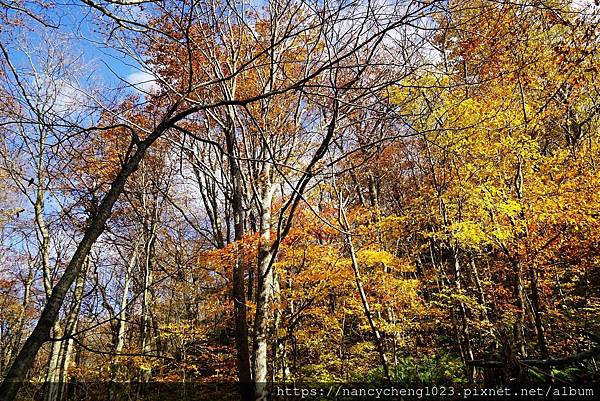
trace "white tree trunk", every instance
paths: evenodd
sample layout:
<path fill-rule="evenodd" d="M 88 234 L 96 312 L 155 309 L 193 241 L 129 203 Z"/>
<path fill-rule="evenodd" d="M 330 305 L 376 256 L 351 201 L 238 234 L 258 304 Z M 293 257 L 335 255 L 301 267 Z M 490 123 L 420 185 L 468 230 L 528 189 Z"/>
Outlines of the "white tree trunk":
<path fill-rule="evenodd" d="M 262 180 L 261 187 L 260 211 L 261 215 L 260 238 L 258 257 L 258 277 L 255 320 L 253 344 L 253 378 L 256 385 L 255 390 L 255 397 L 257 401 L 267 400 L 266 384 L 268 376 L 267 344 L 269 315 L 272 302 L 274 289 L 271 262 L 273 255 L 271 248 L 271 208 L 274 189 L 270 176 L 270 166 L 266 164 L 261 175 Z"/>

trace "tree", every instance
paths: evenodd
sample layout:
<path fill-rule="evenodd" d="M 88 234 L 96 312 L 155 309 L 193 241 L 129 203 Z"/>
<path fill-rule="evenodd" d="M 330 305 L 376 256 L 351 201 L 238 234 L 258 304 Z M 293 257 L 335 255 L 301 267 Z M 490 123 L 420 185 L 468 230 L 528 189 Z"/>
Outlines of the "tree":
<path fill-rule="evenodd" d="M 0 109 L 0 204 L 0 374 L 3 378 L 0 399 L 13 399 L 21 383 L 44 381 L 44 397 L 51 401 L 106 392 L 90 383 L 108 382 L 109 399 L 154 397 L 154 386 L 166 388 L 175 399 L 191 390 L 210 399 L 218 398 L 214 385 L 206 395 L 201 383 L 237 382 L 243 400 L 267 399 L 269 383 L 367 381 L 415 387 L 465 384 L 490 387 L 511 382 L 589 379 L 595 372 L 588 359 L 600 352 L 593 343 L 597 326 L 598 171 L 597 8 L 590 3 L 467 1 L 339 1 L 275 0 L 263 3 L 184 0 L 128 1 L 86 0 L 72 3 L 87 12 L 77 17 L 62 5 L 4 2 L 1 20 Z M 69 46 L 43 39 L 49 35 L 68 37 Z"/>

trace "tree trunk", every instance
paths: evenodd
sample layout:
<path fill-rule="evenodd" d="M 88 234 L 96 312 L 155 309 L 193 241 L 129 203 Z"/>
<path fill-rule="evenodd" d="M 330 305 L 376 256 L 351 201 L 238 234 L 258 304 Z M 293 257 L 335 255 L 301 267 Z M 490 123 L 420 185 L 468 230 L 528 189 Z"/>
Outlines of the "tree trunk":
<path fill-rule="evenodd" d="M 489 321 L 487 310 L 487 304 L 484 290 L 482 285 L 481 280 L 475 258 L 473 254 L 469 255 L 470 264 L 472 272 L 475 282 L 478 294 L 478 300 L 483 308 L 482 313 L 482 317 L 485 321 Z"/>
<path fill-rule="evenodd" d="M 258 268 L 256 306 L 253 345 L 253 378 L 255 385 L 255 401 L 262 401 L 267 399 L 266 385 L 268 377 L 267 344 L 268 332 L 268 317 L 272 303 L 273 291 L 273 273 L 271 267 L 271 260 L 273 255 L 270 242 L 271 220 L 271 211 L 273 191 L 270 174 L 270 165 L 266 164 L 260 177 L 263 181 L 261 188 L 260 211 L 261 215 L 260 238 L 258 254 Z"/>
<path fill-rule="evenodd" d="M 346 233 L 346 241 L 349 247 L 353 271 L 354 271 L 355 279 L 357 287 L 363 306 L 364 311 L 374 337 L 386 380 L 390 381 L 389 364 L 385 353 L 381 336 L 373 319 L 367 297 L 363 287 L 362 281 L 352 241 L 349 235 Z"/>
<path fill-rule="evenodd" d="M 138 249 L 139 243 L 136 243 L 128 262 L 125 274 L 122 293 L 119 306 L 119 311 L 116 317 L 117 319 L 116 331 L 113 335 L 113 355 L 111 359 L 111 378 L 109 386 L 109 400 L 114 400 L 116 395 L 114 393 L 115 388 L 114 383 L 118 382 L 121 372 L 122 374 L 121 364 L 117 361 L 125 343 L 125 334 L 127 326 L 127 311 L 128 296 L 131 280 L 132 272 L 137 263 L 139 250 Z"/>
<path fill-rule="evenodd" d="M 463 344 L 461 348 L 463 350 L 462 354 L 467 376 L 467 377 L 471 383 L 475 375 L 472 367 L 468 366 L 467 362 L 473 359 L 473 353 L 471 345 L 470 335 L 468 326 L 467 313 L 465 304 L 461 301 L 459 304 L 459 311 L 461 323 L 461 338 L 458 340 Z M 462 274 L 459 256 L 459 250 L 457 246 L 453 246 L 452 249 L 453 262 L 454 266 L 455 283 L 458 293 L 460 294 L 462 290 Z"/>
<path fill-rule="evenodd" d="M 281 321 L 281 312 L 276 309 L 271 331 L 274 335 L 274 338 L 272 342 L 272 352 L 273 356 L 272 369 L 272 377 L 271 381 L 275 382 L 278 369 L 277 365 L 278 361 L 281 361 L 282 371 L 286 365 L 284 360 L 285 356 L 285 352 L 282 348 L 282 343 L 278 340 L 277 333 L 278 333 Z M 271 263 L 271 273 L 272 277 L 271 281 L 273 286 L 272 297 L 272 303 L 277 303 L 277 297 L 280 292 L 279 279 L 274 267 Z"/>
<path fill-rule="evenodd" d="M 39 158 L 37 164 L 37 183 L 38 187 L 34 205 L 34 212 L 38 238 L 44 289 L 47 302 L 52 294 L 52 269 L 50 265 L 50 235 L 43 215 L 45 200 L 45 195 L 43 179 L 43 156 L 44 152 L 43 143 L 45 136 L 42 136 L 39 149 Z M 55 401 L 58 395 L 59 379 L 59 364 L 61 348 L 61 342 L 55 340 L 51 346 L 45 380 L 44 401 Z M 57 338 L 61 336 L 61 329 L 58 319 L 53 324 L 52 330 L 53 336 Z"/>
<path fill-rule="evenodd" d="M 56 401 L 58 398 L 60 383 L 59 384 L 60 369 L 59 364 L 61 349 L 61 342 L 56 340 L 52 342 L 50 354 L 45 381 L 44 400 L 47 401 Z M 55 338 L 61 337 L 60 329 L 60 325 L 58 321 L 55 321 L 52 331 Z"/>
<path fill-rule="evenodd" d="M 549 356 L 545 331 L 542 319 L 541 308 L 538 285 L 537 273 L 534 267 L 530 266 L 528 270 L 530 278 L 531 300 L 533 308 L 534 321 L 535 323 L 538 342 L 538 347 L 542 358 L 546 360 Z"/>
<path fill-rule="evenodd" d="M 152 298 L 151 288 L 153 284 L 153 271 L 155 248 L 155 237 L 156 223 L 154 220 L 150 225 L 145 246 L 145 260 L 143 274 L 142 307 L 142 312 L 140 332 L 140 346 L 142 355 L 149 353 L 152 339 L 152 318 L 151 314 Z M 140 371 L 140 382 L 144 383 L 149 381 L 152 373 L 150 369 L 141 368 Z"/>
<path fill-rule="evenodd" d="M 59 372 L 58 381 L 59 385 L 57 397 L 58 401 L 67 399 L 67 389 L 68 373 L 74 341 L 70 337 L 75 333 L 78 322 L 80 308 L 84 290 L 86 275 L 89 268 L 90 261 L 88 256 L 86 263 L 80 272 L 76 280 L 71 306 L 66 321 L 63 335 L 66 339 L 60 342 L 61 346 L 59 365 Z"/>
<path fill-rule="evenodd" d="M 244 258 L 240 247 L 236 243 L 236 259 L 233 267 L 232 288 L 232 294 L 234 306 L 235 335 L 238 376 L 242 401 L 251 401 L 254 394 L 252 379 L 248 338 L 248 328 L 245 284 L 244 277 L 245 271 Z M 234 124 L 235 118 L 233 106 L 228 108 L 228 126 L 225 131 L 229 165 L 232 184 L 232 210 L 234 221 L 234 240 L 237 242 L 242 240 L 244 236 L 244 219 L 245 213 L 243 205 L 243 189 L 242 175 L 236 155 Z"/>
<path fill-rule="evenodd" d="M 522 278 L 522 268 L 519 261 L 511 257 L 511 262 L 513 267 L 514 293 L 516 304 L 518 310 L 514 326 L 514 336 L 517 349 L 519 356 L 523 357 L 527 356 L 524 331 L 524 323 L 525 305 Z"/>
<path fill-rule="evenodd" d="M 368 174 L 368 179 L 369 197 L 372 208 L 378 209 L 380 208 L 379 201 L 379 186 L 378 179 L 372 172 Z"/>
<path fill-rule="evenodd" d="M 389 364 L 384 350 L 383 341 L 372 316 L 369 303 L 364 290 L 356 255 L 351 236 L 348 232 L 349 226 L 345 212 L 340 203 L 340 221 L 344 229 L 346 242 L 350 252 L 351 262 L 355 277 L 358 292 L 363 306 L 364 312 L 373 334 L 384 372 L 385 377 L 388 382 L 390 381 Z"/>

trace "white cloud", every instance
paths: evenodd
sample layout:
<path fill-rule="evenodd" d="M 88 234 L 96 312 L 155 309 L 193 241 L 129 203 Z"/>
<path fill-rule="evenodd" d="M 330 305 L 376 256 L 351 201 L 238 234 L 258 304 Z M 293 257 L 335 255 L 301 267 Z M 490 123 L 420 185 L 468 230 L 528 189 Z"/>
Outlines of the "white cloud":
<path fill-rule="evenodd" d="M 143 71 L 137 71 L 130 74 L 126 77 L 126 81 L 134 88 L 141 92 L 146 93 L 153 93 L 158 91 L 159 87 L 157 80 L 155 76 L 147 72 Z"/>

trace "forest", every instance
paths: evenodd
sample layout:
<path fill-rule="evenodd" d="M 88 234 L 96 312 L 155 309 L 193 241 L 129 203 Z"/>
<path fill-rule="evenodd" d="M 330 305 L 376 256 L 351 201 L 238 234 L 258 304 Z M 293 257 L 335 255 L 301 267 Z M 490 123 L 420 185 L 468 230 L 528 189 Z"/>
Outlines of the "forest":
<path fill-rule="evenodd" d="M 425 398 L 461 399 L 508 386 L 557 387 L 600 384 L 600 67 L 600 3 L 593 0 L 0 0 L 0 401 L 29 400 L 354 400 L 375 399 L 335 387 L 369 386 L 430 391 Z"/>

